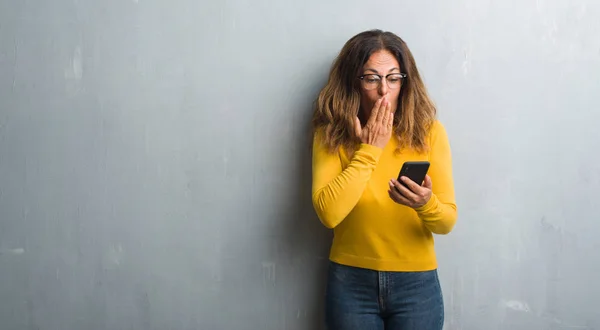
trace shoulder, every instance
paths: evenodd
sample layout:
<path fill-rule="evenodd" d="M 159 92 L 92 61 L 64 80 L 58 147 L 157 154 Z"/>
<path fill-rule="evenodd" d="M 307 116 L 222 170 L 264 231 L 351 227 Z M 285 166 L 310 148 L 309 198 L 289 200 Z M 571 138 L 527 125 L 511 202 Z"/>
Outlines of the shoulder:
<path fill-rule="evenodd" d="M 326 128 L 322 126 L 317 126 L 319 127 L 314 127 L 312 128 L 312 132 L 313 138 L 317 138 L 321 139 L 324 137 L 325 131 Z"/>
<path fill-rule="evenodd" d="M 317 127 L 312 130 L 312 137 L 313 147 L 316 148 L 324 148 L 325 146 L 325 141 L 326 137 L 325 128 L 323 127 Z"/>
<path fill-rule="evenodd" d="M 434 150 L 441 148 L 446 148 L 449 144 L 449 140 L 446 128 L 444 124 L 440 120 L 436 119 L 431 125 L 429 130 L 428 139 L 428 145 Z"/>
<path fill-rule="evenodd" d="M 330 154 L 328 155 L 334 154 L 339 151 L 340 147 L 334 149 L 337 149 L 333 151 L 328 140 L 326 129 L 325 127 L 319 127 L 313 129 L 312 134 L 312 146 L 313 152 L 325 154 Z"/>
<path fill-rule="evenodd" d="M 443 123 L 438 119 L 435 119 L 431 125 L 430 128 L 430 133 L 433 134 L 441 131 L 445 131 L 445 127 Z"/>
<path fill-rule="evenodd" d="M 435 119 L 431 125 L 430 124 L 429 132 L 429 136 L 431 140 L 434 140 L 440 137 L 445 138 L 447 137 L 447 134 L 446 129 L 444 125 L 439 119 Z"/>

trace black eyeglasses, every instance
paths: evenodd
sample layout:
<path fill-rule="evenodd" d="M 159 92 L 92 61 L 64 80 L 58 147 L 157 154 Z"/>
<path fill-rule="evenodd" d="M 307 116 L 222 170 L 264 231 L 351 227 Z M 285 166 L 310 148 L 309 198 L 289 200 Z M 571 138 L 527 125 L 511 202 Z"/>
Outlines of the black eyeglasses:
<path fill-rule="evenodd" d="M 389 88 L 394 89 L 399 88 L 403 79 L 407 77 L 407 73 L 394 73 L 384 76 L 376 74 L 368 74 L 357 77 L 361 80 L 362 87 L 367 90 L 372 90 L 380 87 L 383 79 L 385 79 Z"/>

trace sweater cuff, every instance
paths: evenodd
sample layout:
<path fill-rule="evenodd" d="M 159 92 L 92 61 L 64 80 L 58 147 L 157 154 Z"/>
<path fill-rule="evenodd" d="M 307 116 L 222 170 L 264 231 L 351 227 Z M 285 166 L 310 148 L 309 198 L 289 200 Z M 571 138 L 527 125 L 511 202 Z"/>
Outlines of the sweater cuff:
<path fill-rule="evenodd" d="M 432 194 L 428 202 L 422 206 L 414 209 L 420 215 L 426 215 L 430 212 L 435 209 L 439 202 L 436 195 L 432 193 Z"/>
<path fill-rule="evenodd" d="M 370 144 L 362 143 L 361 143 L 358 150 L 355 152 L 359 154 L 359 155 L 363 157 L 367 157 L 374 163 L 378 162 L 379 159 L 383 152 L 383 149 Z"/>

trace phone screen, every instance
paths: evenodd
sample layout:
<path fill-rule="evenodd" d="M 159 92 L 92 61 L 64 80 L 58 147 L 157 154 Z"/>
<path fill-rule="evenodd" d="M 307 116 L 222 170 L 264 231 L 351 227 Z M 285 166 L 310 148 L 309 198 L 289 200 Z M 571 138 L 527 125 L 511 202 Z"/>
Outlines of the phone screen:
<path fill-rule="evenodd" d="M 402 167 L 398 176 L 398 181 L 405 186 L 407 186 L 400 178 L 403 176 L 407 177 L 419 185 L 422 185 L 424 181 L 430 165 L 429 161 L 410 161 L 404 163 Z"/>

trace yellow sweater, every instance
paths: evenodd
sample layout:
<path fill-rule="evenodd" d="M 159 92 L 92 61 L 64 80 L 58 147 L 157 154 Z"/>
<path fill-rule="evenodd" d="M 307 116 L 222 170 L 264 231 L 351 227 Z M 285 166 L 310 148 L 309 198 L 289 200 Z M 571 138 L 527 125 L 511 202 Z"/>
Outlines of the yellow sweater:
<path fill-rule="evenodd" d="M 329 260 L 342 264 L 382 271 L 423 271 L 437 268 L 437 263 L 432 233 L 445 235 L 451 231 L 456 221 L 457 213 L 452 173 L 451 151 L 445 127 L 437 120 L 431 130 L 428 138 L 429 152 L 421 154 L 405 149 L 399 154 L 394 152 L 398 144 L 393 137 L 384 149 L 362 143 L 350 160 L 342 149 L 335 153 L 330 153 L 321 142 L 321 132 L 315 133 L 313 145 L 312 173 L 312 201 L 317 214 L 323 225 L 334 230 L 334 237 Z M 389 179 L 396 178 L 404 161 L 428 160 L 431 164 L 428 174 L 432 181 L 432 196 L 428 203 L 416 210 L 396 203 L 388 196 Z"/>

